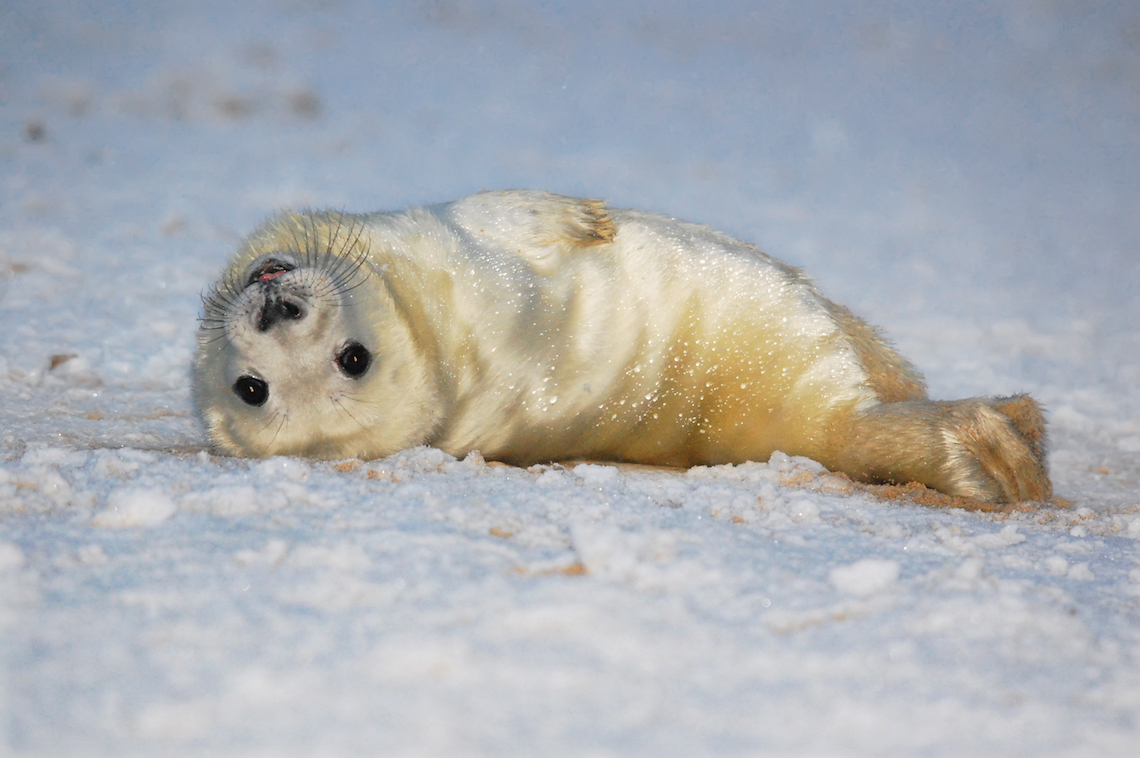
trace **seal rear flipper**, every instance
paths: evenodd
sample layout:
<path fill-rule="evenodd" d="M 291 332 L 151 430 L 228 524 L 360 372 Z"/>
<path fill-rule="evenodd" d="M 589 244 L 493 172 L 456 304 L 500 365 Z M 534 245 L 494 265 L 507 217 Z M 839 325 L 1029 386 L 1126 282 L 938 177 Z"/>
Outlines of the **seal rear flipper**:
<path fill-rule="evenodd" d="M 484 244 L 504 248 L 522 256 L 539 273 L 552 273 L 561 262 L 561 254 L 612 242 L 618 230 L 603 200 L 570 197 L 542 191 L 520 190 L 482 192 L 451 204 L 448 211 L 453 223 Z"/>
<path fill-rule="evenodd" d="M 1035 458 L 1044 466 L 1046 441 L 1045 420 L 1040 405 L 1027 394 L 1022 393 L 1006 397 L 985 398 L 982 400 L 1008 418 L 1015 428 L 1029 444 Z"/>
<path fill-rule="evenodd" d="M 879 404 L 851 415 L 847 433 L 838 438 L 835 468 L 863 481 L 901 483 L 916 481 L 954 496 L 968 497 L 991 502 L 1046 501 L 1052 496 L 1052 486 L 1046 469 L 1044 419 L 1036 402 L 1026 395 L 1001 398 L 986 397 L 952 401 L 913 401 Z"/>
<path fill-rule="evenodd" d="M 1052 496 L 1052 486 L 1046 470 L 1044 418 L 1037 403 L 1026 395 L 1002 398 L 979 398 L 946 403 L 953 426 L 946 434 L 957 460 L 950 462 L 964 469 L 964 475 L 976 480 L 984 479 L 992 492 L 994 482 L 1000 487 L 1002 494 L 998 501 L 1046 501 Z"/>

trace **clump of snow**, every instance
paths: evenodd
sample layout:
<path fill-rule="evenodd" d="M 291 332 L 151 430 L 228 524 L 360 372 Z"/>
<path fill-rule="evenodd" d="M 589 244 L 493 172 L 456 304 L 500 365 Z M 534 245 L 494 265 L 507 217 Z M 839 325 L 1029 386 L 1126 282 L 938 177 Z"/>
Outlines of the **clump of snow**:
<path fill-rule="evenodd" d="M 792 521 L 796 523 L 819 523 L 821 510 L 817 503 L 807 497 L 797 497 L 790 500 L 785 509 Z"/>
<path fill-rule="evenodd" d="M 147 527 L 159 524 L 170 518 L 177 510 L 176 505 L 164 491 L 156 489 L 123 488 L 115 491 L 107 498 L 107 508 L 96 514 L 92 520 L 94 526 L 105 528 L 118 528 Z"/>
<path fill-rule="evenodd" d="M 209 487 L 188 494 L 181 499 L 183 509 L 190 512 L 211 512 L 219 515 L 234 516 L 253 514 L 273 507 L 270 498 L 266 497 L 265 493 L 250 485 L 224 486 Z M 285 502 L 282 498 L 279 502 Z"/>
<path fill-rule="evenodd" d="M 678 535 L 672 531 L 628 532 L 610 525 L 584 523 L 574 525 L 571 530 L 572 546 L 584 569 L 592 575 L 606 579 L 630 583 L 642 589 L 662 587 L 679 578 L 673 564 L 677 554 Z M 687 582 L 696 578 L 691 572 L 682 572 Z"/>
<path fill-rule="evenodd" d="M 1072 565 L 1067 572 L 1067 576 L 1071 579 L 1082 581 L 1091 581 L 1095 580 L 1095 576 L 1091 570 L 1088 562 L 1082 562 Z"/>
<path fill-rule="evenodd" d="M 99 565 L 107 563 L 109 559 L 101 545 L 96 544 L 82 545 L 77 551 L 77 557 L 80 562 L 89 565 Z"/>
<path fill-rule="evenodd" d="M 0 543 L 0 572 L 8 572 L 19 568 L 24 565 L 25 558 L 22 550 L 16 545 L 8 543 Z"/>
<path fill-rule="evenodd" d="M 572 473 L 577 477 L 586 483 L 593 486 L 603 486 L 608 483 L 616 481 L 619 472 L 617 468 L 613 466 L 600 465 L 594 464 L 579 464 L 572 469 Z"/>
<path fill-rule="evenodd" d="M 888 590 L 897 583 L 901 568 L 897 561 L 887 559 L 867 558 L 850 564 L 833 568 L 828 575 L 830 581 L 838 591 L 859 597 L 865 597 Z"/>
<path fill-rule="evenodd" d="M 290 548 L 286 541 L 279 539 L 270 540 L 261 550 L 245 549 L 235 552 L 233 556 L 234 560 L 240 564 L 247 565 L 260 563 L 270 565 L 278 564 L 285 558 Z"/>
<path fill-rule="evenodd" d="M 1056 576 L 1065 576 L 1069 570 L 1069 560 L 1063 556 L 1057 555 L 1053 555 L 1046 558 L 1044 563 L 1045 567 L 1049 574 Z"/>

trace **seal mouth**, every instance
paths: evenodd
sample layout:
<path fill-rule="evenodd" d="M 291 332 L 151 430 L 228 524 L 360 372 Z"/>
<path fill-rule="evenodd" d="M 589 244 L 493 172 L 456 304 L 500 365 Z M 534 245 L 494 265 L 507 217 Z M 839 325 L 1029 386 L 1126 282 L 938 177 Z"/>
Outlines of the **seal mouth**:
<path fill-rule="evenodd" d="M 294 265 L 280 259 L 271 258 L 264 261 L 252 270 L 247 281 L 247 287 L 256 283 L 270 281 L 296 268 Z"/>

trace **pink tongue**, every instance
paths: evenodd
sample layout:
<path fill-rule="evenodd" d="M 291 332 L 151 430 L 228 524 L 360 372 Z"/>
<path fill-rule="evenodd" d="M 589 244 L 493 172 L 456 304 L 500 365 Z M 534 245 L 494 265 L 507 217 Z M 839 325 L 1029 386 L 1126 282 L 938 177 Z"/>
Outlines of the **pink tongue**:
<path fill-rule="evenodd" d="M 267 281 L 280 276 L 287 272 L 283 270 L 275 270 L 273 271 L 269 271 L 262 274 L 257 278 L 257 281 Z"/>

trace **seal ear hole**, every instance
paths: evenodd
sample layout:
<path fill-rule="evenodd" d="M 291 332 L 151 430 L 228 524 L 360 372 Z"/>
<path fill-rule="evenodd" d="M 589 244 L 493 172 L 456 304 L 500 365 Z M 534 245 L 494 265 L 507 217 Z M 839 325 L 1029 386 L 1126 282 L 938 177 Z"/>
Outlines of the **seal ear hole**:
<path fill-rule="evenodd" d="M 242 401 L 251 406 L 261 406 L 267 401 L 269 392 L 268 384 L 264 380 L 248 375 L 242 375 L 232 386 L 233 391 Z"/>
<path fill-rule="evenodd" d="M 368 369 L 371 362 L 371 354 L 364 346 L 357 342 L 348 342 L 337 356 L 336 361 L 341 370 L 350 378 L 360 378 Z"/>

